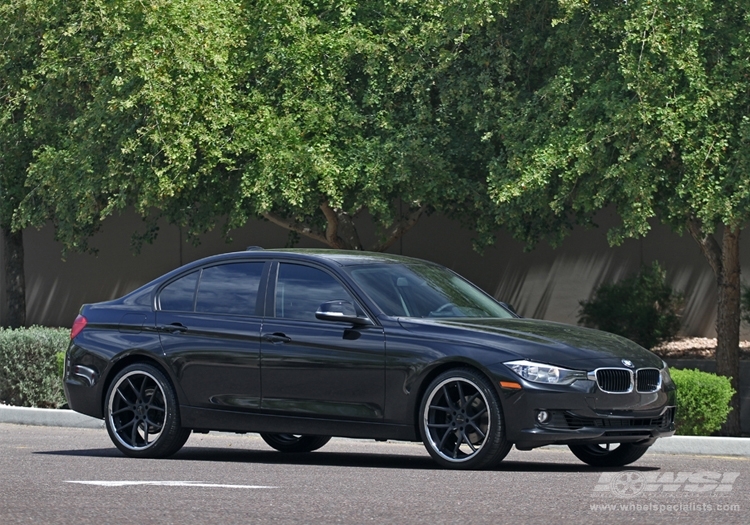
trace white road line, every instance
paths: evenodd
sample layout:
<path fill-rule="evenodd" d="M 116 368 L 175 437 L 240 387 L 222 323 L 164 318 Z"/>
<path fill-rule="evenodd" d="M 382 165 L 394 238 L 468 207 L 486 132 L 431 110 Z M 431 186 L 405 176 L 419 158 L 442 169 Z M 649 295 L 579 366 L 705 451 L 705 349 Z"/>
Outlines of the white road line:
<path fill-rule="evenodd" d="M 156 486 L 198 487 L 209 488 L 226 488 L 249 489 L 274 489 L 279 487 L 272 486 L 250 485 L 217 484 L 189 481 L 93 481 L 67 480 L 64 482 L 69 483 L 110 487 L 137 486 L 141 485 Z"/>

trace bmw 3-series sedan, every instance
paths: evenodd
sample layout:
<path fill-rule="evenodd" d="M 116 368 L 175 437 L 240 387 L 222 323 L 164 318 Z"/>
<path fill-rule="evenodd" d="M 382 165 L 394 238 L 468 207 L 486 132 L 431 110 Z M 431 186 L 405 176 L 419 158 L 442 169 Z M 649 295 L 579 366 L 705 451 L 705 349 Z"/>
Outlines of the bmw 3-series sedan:
<path fill-rule="evenodd" d="M 105 420 L 111 440 L 124 454 L 134 457 L 167 457 L 181 449 L 191 432 L 226 431 L 259 433 L 270 446 L 282 452 L 310 452 L 324 446 L 332 436 L 386 440 L 421 441 L 435 461 L 446 468 L 486 469 L 500 462 L 512 446 L 525 451 L 550 444 L 566 444 L 577 458 L 593 466 L 621 466 L 637 461 L 658 438 L 674 434 L 675 388 L 664 361 L 627 339 L 595 330 L 523 318 L 457 274 L 435 263 L 394 255 L 323 250 L 251 250 L 210 257 L 185 265 L 116 300 L 84 305 L 74 323 L 65 365 L 65 390 L 71 409 Z"/>

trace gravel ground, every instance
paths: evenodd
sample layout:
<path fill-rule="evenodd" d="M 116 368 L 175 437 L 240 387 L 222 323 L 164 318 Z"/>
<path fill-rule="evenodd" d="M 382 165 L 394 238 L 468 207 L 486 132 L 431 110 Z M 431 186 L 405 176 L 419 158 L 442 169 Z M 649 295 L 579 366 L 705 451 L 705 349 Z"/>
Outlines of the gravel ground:
<path fill-rule="evenodd" d="M 659 345 L 651 350 L 662 358 L 669 358 L 714 359 L 717 342 L 717 338 L 692 337 L 694 338 L 681 338 Z M 750 341 L 740 341 L 740 355 L 741 359 L 750 359 Z"/>

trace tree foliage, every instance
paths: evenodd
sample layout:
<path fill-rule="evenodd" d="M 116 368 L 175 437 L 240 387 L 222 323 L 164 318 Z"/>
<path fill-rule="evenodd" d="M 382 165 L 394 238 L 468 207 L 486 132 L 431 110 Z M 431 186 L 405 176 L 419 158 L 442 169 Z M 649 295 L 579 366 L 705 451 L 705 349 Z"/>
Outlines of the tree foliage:
<path fill-rule="evenodd" d="M 16 225 L 40 225 L 53 218 L 58 238 L 67 248 L 88 249 L 88 240 L 103 220 L 115 210 L 133 205 L 143 216 L 180 195 L 186 188 L 196 189 L 231 163 L 232 143 L 228 131 L 234 118 L 232 102 L 235 96 L 230 56 L 241 42 L 241 35 L 232 24 L 240 12 L 233 3 L 195 0 L 141 2 L 137 1 L 109 2 L 97 0 L 70 1 L 45 31 L 38 65 L 27 82 L 32 88 L 45 90 L 28 103 L 33 112 L 32 131 L 39 135 L 60 137 L 54 141 L 45 141 L 38 148 L 28 174 L 27 192 L 16 216 Z M 200 210 L 203 226 L 210 225 L 209 214 Z"/>
<path fill-rule="evenodd" d="M 738 390 L 739 286 L 739 234 L 750 217 L 749 124 L 750 91 L 748 87 L 750 40 L 746 30 L 750 15 L 746 1 L 675 0 L 590 3 L 582 1 L 543 1 L 515 4 L 508 21 L 536 12 L 535 31 L 528 25 L 511 37 L 506 48 L 514 50 L 510 65 L 517 90 L 511 103 L 498 108 L 495 132 L 503 135 L 503 154 L 490 160 L 488 182 L 492 199 L 497 203 L 498 221 L 509 225 L 517 236 L 533 243 L 544 238 L 559 242 L 574 221 L 590 223 L 598 210 L 613 205 L 621 219 L 621 225 L 609 232 L 611 242 L 644 235 L 650 230 L 649 219 L 657 217 L 680 232 L 687 231 L 696 241 L 715 273 L 719 298 L 717 321 L 717 367 L 720 374 L 733 377 L 733 387 Z M 735 396 L 727 428 L 729 433 L 739 433 L 739 399 Z"/>
<path fill-rule="evenodd" d="M 39 148 L 29 173 L 31 190 L 17 215 L 17 225 L 40 225 L 51 216 L 57 219 L 58 238 L 70 247 L 81 248 L 104 217 L 129 205 L 152 220 L 145 233 L 155 232 L 153 221 L 161 215 L 185 227 L 192 237 L 214 226 L 219 217 L 225 217 L 227 229 L 258 216 L 334 247 L 363 248 L 354 219 L 366 211 L 381 229 L 372 249 L 383 250 L 413 226 L 423 213 L 435 210 L 469 219 L 488 207 L 481 169 L 466 162 L 465 149 L 483 148 L 472 133 L 456 133 L 456 116 L 447 111 L 462 95 L 468 76 L 462 75 L 459 85 L 446 73 L 460 59 L 467 39 L 501 14 L 499 2 L 383 1 L 208 1 L 198 0 L 111 3 L 92 0 L 82 2 L 47 37 L 43 63 L 35 72 L 38 82 L 76 87 L 67 118 L 62 119 L 64 141 Z M 41 114 L 49 109 L 43 99 L 36 108 Z"/>

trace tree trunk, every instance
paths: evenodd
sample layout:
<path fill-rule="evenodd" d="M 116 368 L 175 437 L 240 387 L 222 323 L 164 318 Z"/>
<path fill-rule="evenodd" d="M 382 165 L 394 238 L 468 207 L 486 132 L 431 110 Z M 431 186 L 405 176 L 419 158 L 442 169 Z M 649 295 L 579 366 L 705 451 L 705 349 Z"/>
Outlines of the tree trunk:
<path fill-rule="evenodd" d="M 718 296 L 716 329 L 717 335 L 717 347 L 716 352 L 717 374 L 730 378 L 735 393 L 730 402 L 731 410 L 720 433 L 730 436 L 741 436 L 740 413 L 740 373 L 739 350 L 739 333 L 741 316 L 740 301 L 741 296 L 739 248 L 740 228 L 733 229 L 729 226 L 724 226 L 721 246 L 712 235 L 704 233 L 697 221 L 689 221 L 688 230 L 699 245 L 703 254 L 707 259 L 715 274 Z"/>
<path fill-rule="evenodd" d="M 22 231 L 13 232 L 8 228 L 2 228 L 4 246 L 5 287 L 7 306 L 7 317 L 4 324 L 12 328 L 24 327 L 26 323 L 26 310 L 23 235 Z"/>
<path fill-rule="evenodd" d="M 722 429 L 723 435 L 736 436 L 741 436 L 740 413 L 740 372 L 739 349 L 739 335 L 741 315 L 740 302 L 741 293 L 740 276 L 739 244 L 740 230 L 733 231 L 727 226 L 724 231 L 722 242 L 722 261 L 723 273 L 717 278 L 718 290 L 718 300 L 716 330 L 718 342 L 716 352 L 717 374 L 731 378 L 731 384 L 736 392 L 729 403 L 732 409 Z"/>

